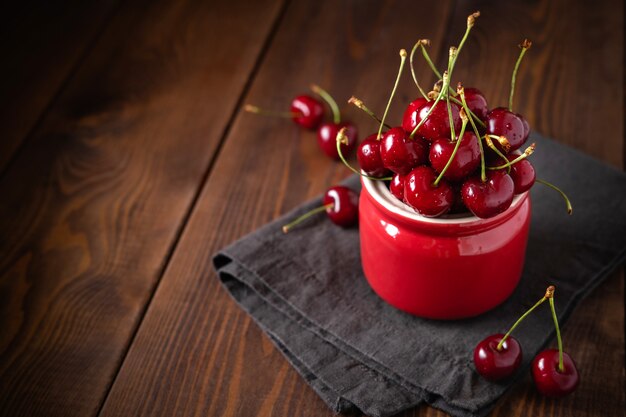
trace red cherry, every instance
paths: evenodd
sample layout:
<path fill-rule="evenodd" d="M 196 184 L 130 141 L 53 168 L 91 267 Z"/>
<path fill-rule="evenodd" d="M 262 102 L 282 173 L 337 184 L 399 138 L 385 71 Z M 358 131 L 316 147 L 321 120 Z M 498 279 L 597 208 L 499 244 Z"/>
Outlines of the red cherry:
<path fill-rule="evenodd" d="M 463 183 L 461 191 L 463 201 L 466 207 L 476 216 L 482 218 L 487 218 L 492 217 L 504 211 L 510 207 L 514 194 L 514 186 L 512 178 L 504 171 L 500 170 L 496 171 L 487 171 L 487 181 L 483 183 L 478 175 L 470 178 Z"/>
<path fill-rule="evenodd" d="M 522 122 L 524 129 L 524 138 L 523 143 L 524 141 L 525 143 L 528 138 L 530 133 L 530 127 L 528 122 L 521 114 L 517 113 L 516 113 L 516 115 Z"/>
<path fill-rule="evenodd" d="M 419 213 L 424 216 L 431 217 L 439 216 L 449 211 L 453 204 L 454 198 L 454 193 L 451 187 L 445 180 L 441 180 L 437 186 L 434 185 L 437 175 L 431 167 L 423 165 L 413 169 L 406 177 L 404 181 L 404 200 Z"/>
<path fill-rule="evenodd" d="M 500 107 L 490 111 L 487 116 L 487 133 L 492 135 L 503 136 L 507 138 L 511 146 L 510 150 L 512 151 L 517 149 L 523 145 L 526 139 L 524 125 L 521 119 L 515 114 L 505 108 Z M 501 146 L 496 140 L 494 144 L 500 151 L 504 151 Z"/>
<path fill-rule="evenodd" d="M 510 336 L 506 338 L 502 345 L 500 350 L 496 349 L 505 334 L 494 334 L 484 339 L 476 346 L 473 357 L 475 366 L 478 373 L 488 380 L 497 381 L 511 376 L 518 368 L 522 360 L 522 350 L 517 340 Z"/>
<path fill-rule="evenodd" d="M 396 173 L 393 176 L 389 186 L 391 194 L 395 196 L 399 201 L 404 201 L 404 188 L 405 176 Z"/>
<path fill-rule="evenodd" d="M 514 194 L 516 195 L 521 194 L 529 190 L 534 185 L 536 177 L 536 173 L 531 163 L 528 159 L 524 159 L 511 165 L 511 170 L 509 174 L 513 180 L 514 186 Z M 506 157 L 508 161 L 512 161 L 520 155 L 511 154 L 507 154 Z M 497 165 L 501 165 L 504 163 L 500 157 L 497 163 L 496 161 L 492 166 Z M 502 170 L 506 171 L 506 167 Z"/>
<path fill-rule="evenodd" d="M 357 159 L 360 167 L 368 176 L 377 177 L 382 177 L 386 176 L 390 173 L 383 164 L 381 157 L 380 142 L 377 138 L 377 134 L 372 134 L 364 139 L 358 147 L 357 150 Z"/>
<path fill-rule="evenodd" d="M 419 113 L 419 109 L 428 103 L 428 100 L 420 97 L 410 103 L 407 107 L 403 116 L 402 123 L 402 128 L 410 134 L 419 122 L 418 117 Z"/>
<path fill-rule="evenodd" d="M 439 101 L 431 113 L 426 120 L 416 133 L 430 141 L 443 137 L 451 137 L 449 117 L 448 116 L 447 105 L 445 101 Z M 425 118 L 434 102 L 428 102 L 416 111 L 418 112 L 417 117 L 407 119 L 411 122 L 411 126 L 405 126 L 412 128 L 407 132 L 411 133 L 423 118 Z M 461 119 L 459 113 L 459 107 L 455 103 L 451 103 L 451 111 L 456 133 L 460 130 L 461 124 Z M 413 124 L 414 119 L 417 123 Z"/>
<path fill-rule="evenodd" d="M 352 190 L 343 186 L 335 186 L 329 188 L 324 195 L 323 200 L 323 206 L 333 204 L 325 210 L 331 221 L 336 224 L 343 227 L 348 227 L 356 224 L 358 217 L 358 195 Z"/>
<path fill-rule="evenodd" d="M 477 117 L 483 121 L 487 121 L 488 106 L 487 101 L 481 91 L 475 88 L 464 88 L 464 93 L 466 101 L 468 107 Z"/>
<path fill-rule="evenodd" d="M 568 395 L 576 389 L 579 383 L 579 374 L 572 358 L 565 352 L 563 352 L 563 361 L 564 371 L 559 371 L 559 351 L 556 349 L 549 349 L 541 352 L 533 359 L 532 366 L 532 374 L 534 382 L 539 392 L 545 396 L 550 397 L 562 397 Z"/>
<path fill-rule="evenodd" d="M 408 133 L 400 127 L 395 127 L 390 129 L 382 135 L 380 147 L 381 158 L 385 167 L 393 172 L 405 175 L 415 167 L 426 162 L 428 154 L 428 144 L 422 139 L 418 137 L 411 139 Z"/>
<path fill-rule="evenodd" d="M 301 114 L 298 116 L 293 116 L 292 118 L 295 123 L 307 129 L 314 129 L 318 127 L 324 116 L 324 110 L 323 105 L 319 100 L 307 95 L 298 95 L 291 101 L 291 112 Z"/>
<path fill-rule="evenodd" d="M 334 223 L 342 227 L 348 227 L 357 223 L 358 219 L 358 196 L 355 192 L 348 188 L 343 186 L 333 186 L 326 191 L 323 197 L 323 205 L 313 209 L 303 214 L 294 220 L 282 227 L 282 232 L 287 233 L 292 228 L 315 214 L 325 211 L 330 220 Z"/>
<path fill-rule="evenodd" d="M 351 122 L 342 122 L 338 123 L 326 122 L 319 127 L 317 134 L 318 145 L 327 156 L 334 159 L 339 159 L 336 142 L 337 134 L 341 128 L 346 127 L 345 134 L 348 139 L 348 144 L 341 144 L 341 150 L 343 155 L 346 155 L 352 151 L 356 145 L 358 140 L 358 134 L 357 129 Z"/>
<path fill-rule="evenodd" d="M 444 178 L 453 181 L 458 181 L 463 179 L 475 170 L 480 163 L 480 149 L 478 140 L 474 134 L 470 132 L 465 132 L 462 138 L 455 156 L 444 174 Z M 429 159 L 432 166 L 438 173 L 441 173 L 451 157 L 457 143 L 453 142 L 446 138 L 440 138 L 431 143 L 429 155 Z"/>

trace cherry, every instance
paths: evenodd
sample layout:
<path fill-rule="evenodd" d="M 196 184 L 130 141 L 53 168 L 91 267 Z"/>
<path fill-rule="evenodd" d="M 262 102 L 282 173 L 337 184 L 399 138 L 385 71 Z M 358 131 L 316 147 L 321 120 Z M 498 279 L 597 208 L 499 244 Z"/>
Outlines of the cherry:
<path fill-rule="evenodd" d="M 406 175 L 415 167 L 426 162 L 428 154 L 428 144 L 421 138 L 417 137 L 413 139 L 409 138 L 409 134 L 400 127 L 395 127 L 390 129 L 382 135 L 380 147 L 381 158 L 384 166 L 395 173 Z"/>
<path fill-rule="evenodd" d="M 404 201 L 404 190 L 405 176 L 396 173 L 393 176 L 389 186 L 391 194 L 395 196 L 399 201 Z"/>
<path fill-rule="evenodd" d="M 463 201 L 466 207 L 476 216 L 482 218 L 487 218 L 492 217 L 506 210 L 511 204 L 514 194 L 514 184 L 512 179 L 505 171 L 499 170 L 497 171 L 490 171 L 486 173 L 487 182 L 482 182 L 479 176 L 471 177 L 463 183 L 461 191 Z"/>
<path fill-rule="evenodd" d="M 522 351 L 520 345 L 516 339 L 509 336 L 505 340 L 499 349 L 498 345 L 505 335 L 501 334 L 494 334 L 479 342 L 474 351 L 474 362 L 477 372 L 485 378 L 494 381 L 500 380 L 511 376 L 517 369 L 521 363 L 522 359 Z"/>
<path fill-rule="evenodd" d="M 524 129 L 524 141 L 525 143 L 528 138 L 530 133 L 530 126 L 527 120 L 521 114 L 517 113 L 516 114 L 516 115 L 522 122 Z"/>
<path fill-rule="evenodd" d="M 475 88 L 469 87 L 464 89 L 465 97 L 468 108 L 483 122 L 487 120 L 488 106 L 487 101 L 481 91 Z"/>
<path fill-rule="evenodd" d="M 360 168 L 368 175 L 374 177 L 382 177 L 386 176 L 390 173 L 384 166 L 381 158 L 380 143 L 377 139 L 377 134 L 372 134 L 365 138 L 357 148 L 357 158 Z"/>
<path fill-rule="evenodd" d="M 470 132 L 465 132 L 462 137 L 456 154 L 444 174 L 444 178 L 453 181 L 458 181 L 463 179 L 475 170 L 480 163 L 480 148 L 476 136 Z M 455 147 L 457 143 L 445 138 L 439 138 L 432 142 L 429 154 L 429 159 L 432 166 L 437 172 L 441 173 L 452 155 Z"/>
<path fill-rule="evenodd" d="M 322 200 L 323 205 L 312 210 L 302 215 L 282 228 L 283 232 L 287 233 L 291 228 L 317 213 L 324 211 L 332 222 L 342 227 L 349 227 L 355 224 L 358 220 L 358 195 L 352 190 L 344 186 L 332 186 L 325 193 Z"/>
<path fill-rule="evenodd" d="M 313 97 L 303 94 L 295 97 L 291 103 L 290 111 L 288 112 L 265 110 L 253 105 L 247 105 L 244 107 L 245 111 L 261 115 L 290 118 L 297 124 L 308 129 L 314 129 L 318 127 L 324 116 L 324 111 L 322 103 Z"/>
<path fill-rule="evenodd" d="M 416 133 L 428 140 L 433 140 L 442 137 L 449 137 L 451 136 L 449 119 L 447 105 L 445 101 L 439 101 L 434 108 L 431 113 Z M 411 129 L 406 130 L 411 133 L 428 113 L 434 102 L 427 102 L 417 110 L 417 114 L 408 118 L 403 119 L 403 127 L 408 127 Z M 455 132 L 459 130 L 461 125 L 461 119 L 459 113 L 459 106 L 454 103 L 450 103 Z M 405 126 L 405 120 L 407 121 Z"/>
<path fill-rule="evenodd" d="M 344 155 L 352 150 L 356 145 L 358 140 L 358 135 L 356 126 L 349 122 L 341 122 L 341 115 L 337 103 L 329 93 L 317 85 L 313 84 L 310 87 L 312 91 L 320 96 L 330 107 L 333 117 L 333 122 L 323 123 L 318 129 L 317 134 L 318 144 L 324 153 L 331 158 L 335 159 L 339 159 L 336 142 L 337 135 L 340 130 L 345 127 L 345 135 L 348 142 L 341 145 L 341 150 Z"/>
<path fill-rule="evenodd" d="M 402 128 L 408 132 L 412 132 L 419 122 L 418 117 L 420 108 L 427 104 L 428 100 L 424 98 L 420 97 L 409 103 L 404 113 L 402 121 Z"/>
<path fill-rule="evenodd" d="M 293 121 L 297 124 L 308 129 L 314 129 L 319 126 L 324 116 L 324 111 L 322 103 L 318 100 L 308 95 L 298 95 L 292 100 L 290 109 L 292 113 L 301 115 L 292 117 Z"/>
<path fill-rule="evenodd" d="M 522 146 L 526 140 L 524 124 L 520 118 L 514 113 L 504 108 L 500 107 L 492 110 L 487 114 L 487 133 L 498 136 L 503 136 L 507 138 L 511 146 L 510 151 L 515 150 Z M 505 151 L 499 143 L 495 141 L 494 145 L 501 151 Z"/>
<path fill-rule="evenodd" d="M 423 165 L 415 168 L 404 178 L 404 201 L 422 215 L 429 217 L 437 217 L 449 211 L 453 204 L 454 200 L 454 193 L 451 187 L 445 180 L 441 180 L 438 185 L 434 185 L 437 175 L 431 167 Z"/>
<path fill-rule="evenodd" d="M 579 383 L 579 374 L 572 358 L 565 352 L 563 352 L 563 361 L 564 371 L 559 370 L 559 349 L 548 349 L 539 353 L 533 360 L 531 369 L 534 382 L 539 392 L 543 395 L 549 397 L 562 397 L 568 395 L 576 389 Z"/>
<path fill-rule="evenodd" d="M 531 163 L 528 159 L 523 159 L 511 165 L 511 171 L 509 172 L 514 184 L 514 194 L 516 195 L 521 194 L 529 190 L 534 185 L 536 178 L 535 170 Z M 516 159 L 519 155 L 509 154 L 504 156 L 510 162 Z M 499 158 L 498 164 L 503 163 L 502 158 Z M 504 168 L 505 172 L 506 168 Z"/>
<path fill-rule="evenodd" d="M 339 159 L 336 143 L 336 138 L 339 131 L 340 130 L 345 127 L 345 134 L 348 140 L 348 144 L 342 144 L 341 147 L 342 154 L 347 154 L 355 148 L 358 140 L 358 132 L 356 127 L 350 122 L 341 122 L 339 123 L 325 122 L 318 128 L 317 135 L 318 145 L 327 156 L 334 159 Z"/>

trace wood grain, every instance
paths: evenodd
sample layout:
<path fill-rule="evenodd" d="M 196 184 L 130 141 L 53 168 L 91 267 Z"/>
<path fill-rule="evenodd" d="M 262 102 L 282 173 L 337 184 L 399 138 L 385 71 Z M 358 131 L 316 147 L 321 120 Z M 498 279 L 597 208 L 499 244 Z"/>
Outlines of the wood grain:
<path fill-rule="evenodd" d="M 133 1 L 124 4 L 0 182 L 0 394 L 0 416 L 90 416 L 98 412 L 157 283 L 211 161 L 281 9 L 281 0 L 248 4 L 225 1 L 203 2 Z"/>
<path fill-rule="evenodd" d="M 14 2 L 3 5 L 3 23 L 0 29 L 0 54 L 5 58 L 0 66 L 0 123 L 2 134 L 0 142 L 0 172 L 1 174 L 19 146 L 52 102 L 57 94 L 79 65 L 89 48 L 118 6 L 119 0 L 103 0 L 88 2 L 73 0 L 61 2 L 40 1 Z"/>
<path fill-rule="evenodd" d="M 221 247 L 317 194 L 350 173 L 343 166 L 326 158 L 318 149 L 314 133 L 302 131 L 289 122 L 239 113 L 173 257 L 102 411 L 101 416 L 292 416 L 334 415 L 292 368 L 267 338 L 232 301 L 221 287 L 211 267 L 210 256 Z M 409 46 L 419 35 L 441 40 L 445 32 L 440 22 L 446 20 L 449 10 L 447 1 L 429 6 L 405 2 L 406 12 L 398 14 L 393 2 L 292 2 L 245 101 L 273 108 L 285 107 L 293 94 L 306 90 L 309 83 L 316 82 L 330 90 L 342 105 L 345 115 L 358 120 L 365 133 L 376 126 L 345 103 L 352 93 L 358 93 L 373 109 L 381 109 L 386 101 L 399 64 L 398 49 Z M 404 104 L 398 99 L 393 106 L 393 117 L 398 119 Z M 416 92 L 405 75 L 402 89 L 406 92 Z M 421 67 L 420 74 L 425 76 L 427 68 Z"/>

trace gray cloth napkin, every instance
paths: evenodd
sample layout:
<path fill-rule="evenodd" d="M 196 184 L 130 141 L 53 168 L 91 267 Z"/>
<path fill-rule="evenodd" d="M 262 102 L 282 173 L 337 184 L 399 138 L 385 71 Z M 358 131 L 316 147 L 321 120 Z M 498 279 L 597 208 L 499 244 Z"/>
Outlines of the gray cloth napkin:
<path fill-rule="evenodd" d="M 418 318 L 402 312 L 387 304 L 370 289 L 361 271 L 358 228 L 344 230 L 334 225 L 323 215 L 312 218 L 284 236 L 280 226 L 321 203 L 319 197 L 236 242 L 214 256 L 214 265 L 224 286 L 240 306 L 247 311 L 316 392 L 336 412 L 360 411 L 371 416 L 388 416 L 425 402 L 454 416 L 483 416 L 493 408 L 495 401 L 529 368 L 530 360 L 553 338 L 554 330 L 547 304 L 530 317 L 513 333 L 522 345 L 524 356 L 522 365 L 516 376 L 502 383 L 487 382 L 474 371 L 472 357 L 475 344 L 490 334 L 506 331 L 518 316 L 538 300 L 550 283 L 556 286 L 556 308 L 561 321 L 565 321 L 576 305 L 613 270 L 624 262 L 626 251 L 626 175 L 583 154 L 535 134 L 530 140 L 537 142 L 537 152 L 531 157 L 539 177 L 559 185 L 570 196 L 575 213 L 568 217 L 560 195 L 540 184 L 532 188 L 532 222 L 523 277 L 512 297 L 494 310 L 472 319 L 453 321 L 437 321 Z M 358 178 L 352 177 L 346 182 L 356 190 L 360 187 Z M 564 340 L 565 348 L 574 341 Z"/>

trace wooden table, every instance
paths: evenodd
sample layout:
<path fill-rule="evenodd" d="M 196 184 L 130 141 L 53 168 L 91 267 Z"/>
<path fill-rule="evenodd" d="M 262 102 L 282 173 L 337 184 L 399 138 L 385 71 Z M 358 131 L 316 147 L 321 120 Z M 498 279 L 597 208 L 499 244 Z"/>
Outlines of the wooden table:
<path fill-rule="evenodd" d="M 624 167 L 623 2 L 614 0 L 589 3 L 564 1 L 313 1 L 266 0 L 253 2 L 226 0 L 173 2 L 146 0 L 84 2 L 69 0 L 62 6 L 40 1 L 5 11 L 2 31 L 0 177 L 0 416 L 333 416 L 253 322 L 239 309 L 220 286 L 209 261 L 213 252 L 318 194 L 350 173 L 342 165 L 330 161 L 319 152 L 313 133 L 303 132 L 285 120 L 256 117 L 240 110 L 248 102 L 278 109 L 286 107 L 292 97 L 316 81 L 337 96 L 345 115 L 357 122 L 365 135 L 377 126 L 345 102 L 354 93 L 381 113 L 396 74 L 399 48 L 410 48 L 419 37 L 432 39 L 431 55 L 442 67 L 449 46 L 458 43 L 470 11 L 483 12 L 458 62 L 455 78 L 482 89 L 492 104 L 506 104 L 511 71 L 524 36 L 535 41 L 520 69 L 515 106 L 535 129 L 620 168 Z M 582 384 L 573 396 L 557 402 L 537 396 L 528 377 L 499 402 L 493 416 L 560 415 L 566 416 L 621 415 L 624 405 L 624 275 L 616 273 L 585 300 L 565 327 L 565 345 L 581 366 Z M 397 123 L 404 105 L 417 94 L 406 72 L 389 117 Z M 421 60 L 416 75 L 427 84 L 435 81 Z M 425 406 L 402 415 L 444 415 Z"/>

